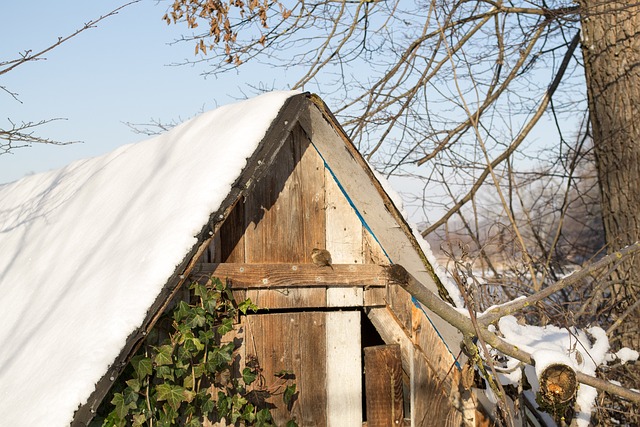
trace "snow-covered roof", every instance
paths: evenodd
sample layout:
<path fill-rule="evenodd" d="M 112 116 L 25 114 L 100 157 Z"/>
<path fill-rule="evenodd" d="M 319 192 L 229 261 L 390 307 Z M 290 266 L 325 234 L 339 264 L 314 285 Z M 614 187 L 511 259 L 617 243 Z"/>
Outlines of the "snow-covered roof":
<path fill-rule="evenodd" d="M 62 169 L 27 177 L 13 183 L 0 186 L 0 415 L 2 425 L 61 426 L 70 424 L 78 406 L 85 403 L 100 379 L 125 345 L 128 336 L 141 325 L 149 308 L 168 279 L 197 242 L 196 236 L 220 205 L 286 100 L 297 92 L 273 92 L 203 114 L 155 138 L 122 147 L 104 156 L 75 162 Z"/>

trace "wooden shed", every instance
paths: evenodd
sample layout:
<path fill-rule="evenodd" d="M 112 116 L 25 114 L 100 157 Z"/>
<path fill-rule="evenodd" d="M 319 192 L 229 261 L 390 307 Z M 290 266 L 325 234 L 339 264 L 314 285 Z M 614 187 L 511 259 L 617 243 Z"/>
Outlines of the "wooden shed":
<path fill-rule="evenodd" d="M 371 426 L 405 425 L 420 426 L 462 425 L 465 415 L 458 384 L 459 372 L 455 359 L 461 338 L 453 328 L 414 303 L 410 294 L 389 282 L 383 266 L 399 263 L 438 294 L 438 281 L 416 237 L 388 194 L 323 102 L 316 95 L 300 94 L 287 100 L 225 200 L 203 228 L 197 247 L 166 287 L 166 294 L 159 297 L 155 308 L 149 312 L 148 325 L 183 282 L 210 275 L 230 280 L 237 299 L 249 298 L 262 310 L 241 317 L 236 329 L 246 357 L 256 357 L 267 377 L 285 369 L 295 373 L 299 396 L 293 415 L 301 426 L 361 426 L 365 420 Z M 318 267 L 311 262 L 313 248 L 326 248 L 332 255 L 333 267 Z M 276 420 L 281 422 L 289 415 L 275 409 Z M 127 358 L 127 348 L 120 357 Z"/>
<path fill-rule="evenodd" d="M 438 295 L 446 294 L 417 237 L 377 177 L 322 101 L 313 94 L 293 94 L 286 99 L 220 204 L 196 235 L 197 240 L 148 306 L 144 321 L 131 333 L 117 356 L 75 413 L 72 425 L 81 426 L 87 424 L 139 343 L 187 282 L 211 275 L 229 280 L 236 298 L 250 298 L 261 310 L 240 317 L 234 331 L 244 357 L 258 359 L 266 377 L 284 369 L 294 372 L 299 396 L 293 414 L 300 426 L 432 426 L 455 426 L 473 424 L 476 411 L 472 398 L 460 388 L 460 367 L 457 362 L 462 337 L 454 328 L 412 300 L 412 296 L 388 280 L 384 266 L 399 264 Z M 325 248 L 332 254 L 332 267 L 318 267 L 311 262 L 312 249 Z M 273 413 L 280 422 L 288 415 L 276 408 Z"/>

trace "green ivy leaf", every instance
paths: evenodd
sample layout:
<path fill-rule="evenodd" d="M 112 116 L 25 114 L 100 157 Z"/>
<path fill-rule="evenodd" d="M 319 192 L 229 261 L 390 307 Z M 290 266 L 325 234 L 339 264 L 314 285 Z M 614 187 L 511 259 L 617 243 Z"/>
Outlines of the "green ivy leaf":
<path fill-rule="evenodd" d="M 163 345 L 155 349 L 158 352 L 154 358 L 154 363 L 158 366 L 168 365 L 173 362 L 172 357 L 173 349 L 173 345 L 168 345 Z"/>
<path fill-rule="evenodd" d="M 252 368 L 245 367 L 242 372 L 242 377 L 245 384 L 248 385 L 252 384 L 256 379 L 257 375 L 254 370 L 250 369 Z"/>
<path fill-rule="evenodd" d="M 139 379 L 135 378 L 136 379 L 131 379 L 126 381 L 127 386 L 132 390 L 137 393 L 139 392 L 141 388 L 141 384 Z"/>
<path fill-rule="evenodd" d="M 255 407 L 250 403 L 248 403 L 244 408 L 241 418 L 245 421 L 250 423 L 255 421 L 256 417 L 255 411 Z"/>
<path fill-rule="evenodd" d="M 173 410 L 177 411 L 183 401 L 185 389 L 183 387 L 166 383 L 156 385 L 157 399 L 159 401 L 166 401 Z"/>
<path fill-rule="evenodd" d="M 238 309 L 244 314 L 245 314 L 249 311 L 255 312 L 258 310 L 258 306 L 252 303 L 251 299 L 246 299 L 246 300 L 239 303 L 238 305 Z"/>
<path fill-rule="evenodd" d="M 126 425 L 126 421 L 119 418 L 114 410 L 110 413 L 108 415 L 103 422 L 102 427 L 125 427 Z"/>
<path fill-rule="evenodd" d="M 206 362 L 208 371 L 213 373 L 217 371 L 221 368 L 228 365 L 232 359 L 233 346 L 234 348 L 233 342 L 218 348 L 213 349 L 210 355 L 210 359 Z"/>
<path fill-rule="evenodd" d="M 220 336 L 223 336 L 229 332 L 233 330 L 233 319 L 229 318 L 225 318 L 224 320 L 223 318 L 222 324 L 218 327 L 217 331 Z"/>
<path fill-rule="evenodd" d="M 289 420 L 286 425 L 285 427 L 298 427 L 298 425 L 295 420 Z"/>
<path fill-rule="evenodd" d="M 205 392 L 201 395 L 199 395 L 200 407 L 203 414 L 207 415 L 213 411 L 215 407 L 214 401 L 212 400 L 210 395 L 206 392 Z"/>
<path fill-rule="evenodd" d="M 199 339 L 205 346 L 209 344 L 214 338 L 215 333 L 211 330 L 207 330 L 205 331 L 199 331 L 198 336 Z"/>
<path fill-rule="evenodd" d="M 180 301 L 180 302 L 176 307 L 174 310 L 173 315 L 174 319 L 178 322 L 187 317 L 188 317 L 191 312 L 191 308 L 188 303 L 184 301 Z"/>
<path fill-rule="evenodd" d="M 206 321 L 205 312 L 204 308 L 200 307 L 197 307 L 194 311 L 192 319 L 189 322 L 189 326 L 190 324 L 191 328 L 198 327 L 202 327 L 205 325 Z"/>
<path fill-rule="evenodd" d="M 139 394 L 129 387 L 128 387 L 123 390 L 122 395 L 123 395 L 125 404 L 136 403 L 139 397 Z"/>
<path fill-rule="evenodd" d="M 213 292 L 203 301 L 204 310 L 205 309 L 207 313 L 211 314 L 215 314 L 218 306 L 218 302 L 217 293 Z"/>
<path fill-rule="evenodd" d="M 286 387 L 283 396 L 284 403 L 289 407 L 292 404 L 296 394 L 296 386 L 297 385 L 293 384 Z"/>
<path fill-rule="evenodd" d="M 158 366 L 156 370 L 156 373 L 157 377 L 167 380 L 174 381 L 175 379 L 174 373 L 174 369 L 169 365 L 164 365 L 162 366 Z"/>
<path fill-rule="evenodd" d="M 126 402 L 126 401 L 122 393 L 115 393 L 113 398 L 111 402 L 115 407 L 114 411 L 116 416 L 121 420 L 126 419 L 130 409 L 136 409 L 136 404 L 132 402 Z"/>
<path fill-rule="evenodd" d="M 202 423 L 196 418 L 192 418 L 192 419 L 183 425 L 186 427 L 202 427 Z"/>
<path fill-rule="evenodd" d="M 266 408 L 257 412 L 256 417 L 256 426 L 263 427 L 271 426 L 272 418 L 270 411 Z"/>
<path fill-rule="evenodd" d="M 211 281 L 212 283 L 212 287 L 217 290 L 220 291 L 224 290 L 226 286 L 220 279 L 216 277 L 212 277 Z"/>
<path fill-rule="evenodd" d="M 204 350 L 205 347 L 203 343 L 197 338 L 191 338 L 185 341 L 185 348 L 194 354 L 200 351 Z"/>
<path fill-rule="evenodd" d="M 151 359 L 146 357 L 142 355 L 136 355 L 131 359 L 131 363 L 136 373 L 137 378 L 141 380 L 152 374 L 153 368 Z"/>
<path fill-rule="evenodd" d="M 133 416 L 133 420 L 132 427 L 141 427 L 145 425 L 145 423 L 147 420 L 146 416 L 143 414 L 137 414 Z"/>
<path fill-rule="evenodd" d="M 194 282 L 191 287 L 194 291 L 195 295 L 202 298 L 203 297 L 207 295 L 207 286 L 196 282 Z"/>
<path fill-rule="evenodd" d="M 194 400 L 196 396 L 196 392 L 192 390 L 183 389 L 182 396 L 182 400 L 185 402 L 190 403 Z"/>
<path fill-rule="evenodd" d="M 159 426 L 164 427 L 170 427 L 175 424 L 174 422 L 178 416 L 177 410 L 172 407 L 169 403 L 165 403 L 162 407 L 162 411 L 160 415 Z"/>

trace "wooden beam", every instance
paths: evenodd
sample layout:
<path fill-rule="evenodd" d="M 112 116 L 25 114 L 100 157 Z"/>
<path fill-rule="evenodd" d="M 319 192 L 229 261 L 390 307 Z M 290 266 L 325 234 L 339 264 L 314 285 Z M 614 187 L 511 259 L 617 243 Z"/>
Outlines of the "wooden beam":
<path fill-rule="evenodd" d="M 367 288 L 376 287 L 385 287 L 388 282 L 385 266 L 373 265 L 333 265 L 333 269 L 329 267 L 319 267 L 312 264 L 245 264 L 227 263 L 213 264 L 203 263 L 195 267 L 191 273 L 192 278 L 214 276 L 223 280 L 227 278 L 231 280 L 233 289 L 255 289 L 295 287 L 363 287 Z"/>
<path fill-rule="evenodd" d="M 401 349 L 398 344 L 387 345 L 368 347 L 364 348 L 365 380 L 366 410 L 368 427 L 402 426 L 404 409 L 401 355 Z"/>

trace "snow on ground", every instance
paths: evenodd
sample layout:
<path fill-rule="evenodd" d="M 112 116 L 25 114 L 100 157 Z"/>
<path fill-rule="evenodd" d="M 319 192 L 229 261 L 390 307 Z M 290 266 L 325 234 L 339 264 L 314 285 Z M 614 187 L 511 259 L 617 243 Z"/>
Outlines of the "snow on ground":
<path fill-rule="evenodd" d="M 606 363 L 609 347 L 609 342 L 604 330 L 599 327 L 592 327 L 584 331 L 574 328 L 567 329 L 550 325 L 543 327 L 528 325 L 520 325 L 514 316 L 505 316 L 497 323 L 500 332 L 508 342 L 531 354 L 535 362 L 535 376 L 531 370 L 524 370 L 536 393 L 539 388 L 537 377 L 543 369 L 553 363 L 564 363 L 576 370 L 594 376 L 598 366 Z M 581 411 L 576 415 L 578 426 L 588 426 L 591 414 L 598 393 L 593 387 L 582 384 L 578 389 L 577 402 Z M 502 376 L 501 381 L 514 383 L 520 380 L 520 370 L 515 368 L 519 363 L 511 358 L 506 364 L 512 371 L 509 375 Z"/>
<path fill-rule="evenodd" d="M 0 425 L 7 426 L 67 426 L 79 404 L 86 402 L 96 383 L 119 353 L 130 333 L 140 326 L 149 307 L 164 284 L 196 242 L 195 236 L 220 204 L 286 99 L 296 92 L 273 92 L 203 114 L 158 137 L 122 147 L 107 155 L 73 163 L 62 169 L 28 177 L 0 187 Z"/>
<path fill-rule="evenodd" d="M 640 355 L 638 351 L 624 347 L 617 352 L 615 354 L 616 358 L 620 360 L 621 364 L 624 364 L 631 361 L 637 361 Z"/>

